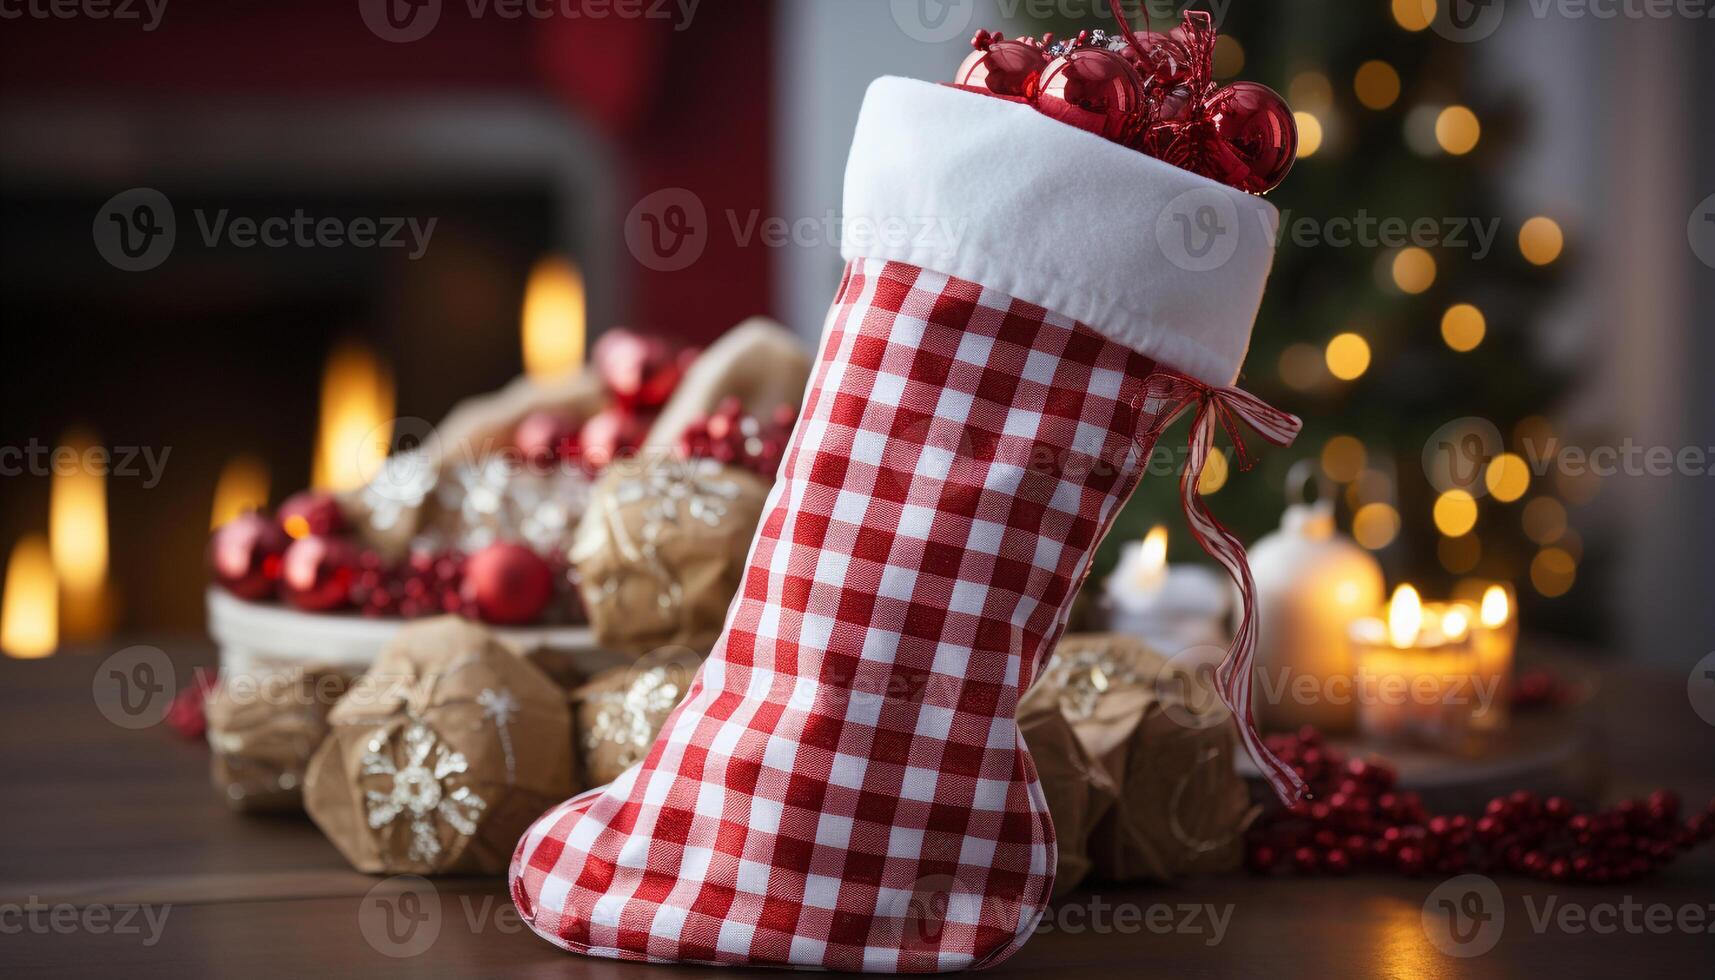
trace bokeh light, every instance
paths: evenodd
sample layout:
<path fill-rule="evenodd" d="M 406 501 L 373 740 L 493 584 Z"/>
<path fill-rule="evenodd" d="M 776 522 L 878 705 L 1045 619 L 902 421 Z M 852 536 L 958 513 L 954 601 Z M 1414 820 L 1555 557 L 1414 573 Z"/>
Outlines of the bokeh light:
<path fill-rule="evenodd" d="M 1431 24 L 1437 10 L 1436 0 L 1392 0 L 1391 7 L 1393 17 L 1400 27 L 1413 32 L 1424 30 Z"/>
<path fill-rule="evenodd" d="M 1289 82 L 1287 92 L 1288 103 L 1299 108 L 1312 111 L 1329 107 L 1332 103 L 1332 86 L 1327 76 L 1321 72 L 1312 70 L 1299 73 Z"/>
<path fill-rule="evenodd" d="M 1281 353 L 1278 365 L 1282 380 L 1290 387 L 1299 391 L 1309 391 L 1328 379 L 1323 351 L 1314 345 L 1300 342 L 1289 345 Z"/>
<path fill-rule="evenodd" d="M 1562 230 L 1556 221 L 1545 216 L 1535 216 L 1524 222 L 1520 229 L 1518 239 L 1521 254 L 1529 262 L 1538 266 L 1550 264 L 1558 258 L 1564 248 L 1564 238 Z"/>
<path fill-rule="evenodd" d="M 1221 34 L 1217 36 L 1213 53 L 1212 70 L 1215 77 L 1219 79 L 1231 78 L 1240 74 L 1245 62 L 1245 54 L 1241 44 L 1228 34 Z"/>
<path fill-rule="evenodd" d="M 1531 583 L 1538 593 L 1549 598 L 1561 596 L 1570 590 L 1576 579 L 1576 560 L 1569 552 L 1559 547 L 1548 547 L 1539 551 L 1532 561 L 1530 568 Z"/>
<path fill-rule="evenodd" d="M 1436 119 L 1435 128 L 1437 144 L 1446 152 L 1453 155 L 1463 155 L 1475 148 L 1480 138 L 1481 126 L 1474 112 L 1462 105 L 1450 105 L 1441 110 Z"/>
<path fill-rule="evenodd" d="M 1348 381 L 1361 377 L 1367 370 L 1371 361 L 1371 350 L 1367 341 L 1359 334 L 1352 332 L 1338 334 L 1328 342 L 1325 352 L 1326 366 L 1331 374 L 1338 379 Z"/>
<path fill-rule="evenodd" d="M 1506 452 L 1498 455 L 1491 459 L 1485 471 L 1485 483 L 1491 495 L 1500 502 L 1510 503 L 1522 498 L 1530 486 L 1530 469 L 1525 459 L 1516 453 Z"/>
<path fill-rule="evenodd" d="M 1552 544 L 1560 539 L 1567 529 L 1567 511 L 1559 500 L 1551 496 L 1539 496 L 1526 503 L 1521 515 L 1521 523 L 1526 536 L 1536 543 L 1542 545 Z"/>
<path fill-rule="evenodd" d="M 1351 435 L 1336 435 L 1325 443 L 1320 456 L 1321 469 L 1330 479 L 1340 483 L 1346 483 L 1357 479 L 1365 466 L 1367 454 L 1363 443 Z"/>
<path fill-rule="evenodd" d="M 1205 496 L 1215 494 L 1226 485 L 1229 475 L 1229 464 L 1223 451 L 1216 449 L 1209 453 L 1199 479 L 1198 491 Z"/>
<path fill-rule="evenodd" d="M 1443 534 L 1449 537 L 1458 537 L 1469 533 L 1476 525 L 1478 513 L 1476 501 L 1469 492 L 1459 489 L 1451 489 L 1440 494 L 1433 505 L 1433 516 L 1436 527 Z"/>
<path fill-rule="evenodd" d="M 1370 60 L 1361 65 L 1354 76 L 1354 89 L 1359 102 L 1369 109 L 1380 110 L 1389 107 L 1398 99 L 1401 88 L 1400 77 L 1391 64 L 1380 60 Z"/>
<path fill-rule="evenodd" d="M 1323 143 L 1323 130 L 1320 120 L 1312 113 L 1305 111 L 1297 111 L 1293 114 L 1298 133 L 1298 138 L 1296 154 L 1298 158 L 1308 158 L 1314 156 Z"/>
<path fill-rule="evenodd" d="M 1354 540 L 1367 550 L 1379 550 L 1390 544 L 1397 536 L 1400 526 L 1399 514 L 1391 505 L 1379 502 L 1367 504 L 1358 509 L 1353 517 L 1352 532 Z"/>
<path fill-rule="evenodd" d="M 1467 303 L 1459 303 L 1451 306 L 1445 311 L 1441 321 L 1441 335 L 1448 347 L 1457 352 L 1468 352 L 1480 345 L 1486 335 L 1486 320 L 1482 312 L 1474 305 Z"/>
<path fill-rule="evenodd" d="M 1457 537 L 1442 537 L 1438 540 L 1437 551 L 1438 559 L 1446 570 L 1454 574 L 1464 574 L 1473 570 L 1481 559 L 1482 549 L 1480 536 L 1476 532 Z"/>
<path fill-rule="evenodd" d="M 1391 272 L 1394 284 L 1402 291 L 1409 294 L 1421 294 L 1432 285 L 1436 276 L 1436 265 L 1434 257 L 1425 249 L 1415 246 L 1407 246 L 1396 253 L 1392 261 Z"/>

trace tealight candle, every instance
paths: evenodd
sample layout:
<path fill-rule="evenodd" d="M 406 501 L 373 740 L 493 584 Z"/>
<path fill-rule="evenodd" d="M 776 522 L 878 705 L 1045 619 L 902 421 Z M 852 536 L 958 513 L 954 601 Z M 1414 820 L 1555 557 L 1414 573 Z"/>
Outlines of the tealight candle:
<path fill-rule="evenodd" d="M 1198 566 L 1170 566 L 1166 560 L 1167 530 L 1157 524 L 1142 541 L 1125 545 L 1119 563 L 1105 583 L 1105 600 L 1110 630 L 1139 637 L 1169 658 L 1194 646 L 1225 646 L 1229 639 L 1227 625 L 1232 603 L 1229 583 L 1210 569 Z"/>
<path fill-rule="evenodd" d="M 1473 710 L 1479 698 L 1477 656 L 1473 642 L 1470 608 L 1458 603 L 1424 605 L 1414 587 L 1402 584 L 1389 602 L 1386 621 L 1371 616 L 1357 620 L 1351 626 L 1350 641 L 1358 679 L 1358 725 L 1362 735 L 1384 741 L 1422 743 L 1445 748 L 1461 747 L 1470 729 Z"/>
<path fill-rule="evenodd" d="M 1510 714 L 1509 709 L 1513 668 L 1518 632 L 1518 622 L 1513 612 L 1514 603 L 1507 587 L 1496 584 L 1487 586 L 1474 606 L 1477 618 L 1473 634 L 1483 695 L 1478 704 L 1472 720 L 1474 727 L 1487 732 L 1506 727 Z"/>

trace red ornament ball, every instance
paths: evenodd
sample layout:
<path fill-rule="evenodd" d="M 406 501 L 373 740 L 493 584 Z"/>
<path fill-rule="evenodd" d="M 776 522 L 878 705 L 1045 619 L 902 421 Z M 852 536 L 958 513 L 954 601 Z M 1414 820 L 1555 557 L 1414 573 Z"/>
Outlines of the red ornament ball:
<path fill-rule="evenodd" d="M 208 558 L 212 578 L 219 585 L 240 598 L 255 601 L 272 596 L 280 579 L 283 555 L 292 542 L 276 520 L 249 511 L 222 525 L 211 536 Z"/>
<path fill-rule="evenodd" d="M 1216 90 L 1202 108 L 1208 129 L 1200 157 L 1205 166 L 1197 171 L 1212 179 L 1247 192 L 1261 194 L 1279 185 L 1290 169 L 1296 156 L 1297 136 L 1294 118 L 1285 101 L 1270 88 L 1254 82 L 1240 81 Z"/>
<path fill-rule="evenodd" d="M 462 598 L 473 605 L 479 618 L 486 622 L 505 625 L 520 625 L 534 622 L 540 618 L 553 596 L 553 574 L 547 562 L 532 550 L 516 543 L 498 542 L 487 546 L 471 555 L 465 565 L 461 589 Z"/>
<path fill-rule="evenodd" d="M 293 542 L 284 555 L 280 580 L 281 593 L 288 602 L 302 610 L 312 612 L 328 612 L 340 609 L 349 604 L 351 588 L 357 577 L 359 563 L 357 549 L 344 539 L 320 535 L 310 535 Z"/>
<path fill-rule="evenodd" d="M 678 384 L 694 352 L 678 350 L 664 338 L 617 327 L 603 334 L 592 351 L 592 361 L 608 391 L 621 403 L 646 409 L 657 408 L 666 402 Z"/>
<path fill-rule="evenodd" d="M 653 416 L 640 414 L 622 405 L 609 405 L 585 422 L 578 436 L 585 468 L 594 472 L 606 467 L 616 458 L 636 450 L 647 435 Z"/>
<path fill-rule="evenodd" d="M 323 491 L 305 490 L 291 496 L 279 508 L 276 515 L 282 527 L 291 538 L 297 539 L 312 535 L 338 535 L 347 531 L 347 523 L 334 495 Z"/>
<path fill-rule="evenodd" d="M 1033 99 L 1042 73 L 1048 62 L 1048 57 L 1041 47 L 1017 40 L 996 40 L 987 44 L 985 49 L 973 51 L 960 67 L 955 77 L 955 84 L 980 89 L 994 95 L 1008 98 Z"/>
<path fill-rule="evenodd" d="M 539 466 L 547 465 L 561 458 L 571 458 L 578 455 L 579 427 L 576 419 L 564 413 L 547 410 L 537 410 L 524 417 L 514 430 L 513 442 L 527 463 Z"/>
<path fill-rule="evenodd" d="M 1144 108 L 1143 84 L 1135 68 L 1121 55 L 1103 48 L 1080 48 L 1053 60 L 1041 73 L 1036 102 L 1039 111 L 1062 122 L 1115 141 L 1125 141 L 1141 121 Z"/>

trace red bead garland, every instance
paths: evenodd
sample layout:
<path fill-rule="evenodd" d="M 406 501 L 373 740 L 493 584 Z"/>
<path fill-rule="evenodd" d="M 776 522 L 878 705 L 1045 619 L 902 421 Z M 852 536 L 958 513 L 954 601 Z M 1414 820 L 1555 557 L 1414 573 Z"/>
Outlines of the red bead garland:
<path fill-rule="evenodd" d="M 1342 874 L 1359 869 L 1394 871 L 1408 875 L 1511 872 L 1554 881 L 1601 883 L 1630 881 L 1667 865 L 1677 853 L 1715 837 L 1715 800 L 1681 823 L 1680 798 L 1666 789 L 1601 811 L 1581 812 L 1563 796 L 1541 797 L 1524 789 L 1490 801 L 1481 816 L 1427 814 L 1418 794 L 1396 790 L 1396 772 L 1385 763 L 1353 757 L 1325 744 L 1319 732 L 1308 727 L 1291 736 L 1269 736 L 1269 749 L 1301 775 L 1311 789 L 1313 800 L 1263 815 L 1247 833 L 1247 866 L 1256 874 L 1270 874 L 1289 866 L 1299 874 Z"/>
<path fill-rule="evenodd" d="M 723 400 L 710 415 L 693 420 L 680 436 L 677 448 L 680 458 L 709 458 L 743 467 L 768 480 L 776 476 L 797 417 L 795 406 L 781 405 L 766 422 L 744 413 L 739 399 L 730 397 Z"/>

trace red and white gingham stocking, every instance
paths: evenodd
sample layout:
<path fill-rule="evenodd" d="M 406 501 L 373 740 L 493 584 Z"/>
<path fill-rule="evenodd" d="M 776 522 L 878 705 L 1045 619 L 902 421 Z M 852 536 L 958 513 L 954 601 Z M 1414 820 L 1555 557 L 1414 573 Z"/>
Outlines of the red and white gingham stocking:
<path fill-rule="evenodd" d="M 1216 428 L 1242 419 L 1273 441 L 1289 440 L 1297 421 L 1209 381 L 1163 363 L 1178 334 L 1141 342 L 1100 322 L 1093 326 L 1019 294 L 1034 288 L 994 267 L 968 279 L 931 269 L 957 267 L 961 242 L 931 262 L 910 261 L 911 243 L 847 246 L 849 263 L 825 331 L 818 367 L 721 639 L 644 761 L 609 785 L 574 798 L 540 818 L 520 842 L 511 871 L 512 894 L 524 919 L 544 938 L 574 951 L 617 958 L 895 972 L 943 971 L 997 963 L 1032 933 L 1049 899 L 1054 871 L 1054 828 L 1015 719 L 1018 701 L 1052 651 L 1101 537 L 1139 479 L 1158 431 L 1184 407 L 1199 408 L 1183 487 L 1193 526 L 1221 561 L 1248 581 L 1240 549 L 1195 498 L 1196 476 Z M 918 83 L 884 80 L 870 91 L 848 175 L 847 221 L 854 213 L 851 182 L 877 151 L 896 169 L 975 114 L 1020 108 Z M 1248 617 L 1221 681 L 1229 700 L 1245 697 Z M 948 120 L 919 120 L 875 150 L 866 130 L 896 130 L 894 115 L 932 113 L 950 97 Z M 1043 119 L 1042 139 L 1078 136 L 1077 152 L 1111 145 Z M 1004 141 L 1039 121 L 1027 108 L 991 135 Z M 932 166 L 912 179 L 946 183 Z M 1150 160 L 1150 172 L 1182 173 Z"/>

